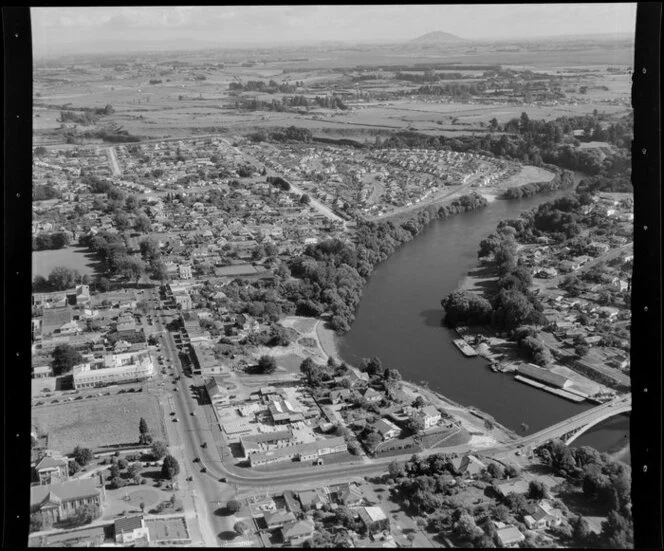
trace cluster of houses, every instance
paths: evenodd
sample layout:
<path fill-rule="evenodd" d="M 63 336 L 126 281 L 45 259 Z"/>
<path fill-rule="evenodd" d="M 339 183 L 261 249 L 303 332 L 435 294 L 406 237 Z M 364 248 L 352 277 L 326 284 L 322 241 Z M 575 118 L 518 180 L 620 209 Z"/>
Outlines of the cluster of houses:
<path fill-rule="evenodd" d="M 285 146 L 278 148 L 258 145 L 249 147 L 252 153 L 269 167 L 280 172 L 295 181 L 307 191 L 332 208 L 339 210 L 358 209 L 358 214 L 382 215 L 395 208 L 411 206 L 442 190 L 445 186 L 463 184 L 475 178 L 478 185 L 490 185 L 514 169 L 514 164 L 492 159 L 475 154 L 421 149 L 387 149 L 368 152 L 331 146 L 313 147 L 295 147 Z"/>
<path fill-rule="evenodd" d="M 265 544 L 270 542 L 270 536 L 275 536 L 287 547 L 299 546 L 314 537 L 316 530 L 312 513 L 325 507 L 335 508 L 341 506 L 346 507 L 362 528 L 363 534 L 377 540 L 390 532 L 390 519 L 381 506 L 373 505 L 373 499 L 369 499 L 367 486 L 349 482 L 297 491 L 289 490 L 273 496 L 249 498 L 249 506 L 252 517 L 258 529 L 258 535 Z M 344 547 L 355 546 L 361 536 L 356 533 L 347 533 L 333 542 Z"/>

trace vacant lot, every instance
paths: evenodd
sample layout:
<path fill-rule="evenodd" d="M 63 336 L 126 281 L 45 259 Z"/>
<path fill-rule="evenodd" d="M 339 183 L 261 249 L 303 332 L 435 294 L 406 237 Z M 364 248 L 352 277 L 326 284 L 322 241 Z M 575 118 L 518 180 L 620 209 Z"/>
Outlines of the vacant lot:
<path fill-rule="evenodd" d="M 33 277 L 39 275 L 47 278 L 49 274 L 55 267 L 64 266 L 78 271 L 82 275 L 93 275 L 95 272 L 95 261 L 88 249 L 69 247 L 58 250 L 52 250 L 36 251 L 32 253 L 32 267 Z"/>
<path fill-rule="evenodd" d="M 132 445 L 138 443 L 138 426 L 141 416 L 145 419 L 155 439 L 166 440 L 162 417 L 157 398 L 143 393 L 127 395 L 117 395 L 89 400 L 41 407 L 32 409 L 32 422 L 41 432 L 49 434 L 49 448 L 66 453 L 71 452 L 77 444 L 96 450 L 113 445 Z"/>

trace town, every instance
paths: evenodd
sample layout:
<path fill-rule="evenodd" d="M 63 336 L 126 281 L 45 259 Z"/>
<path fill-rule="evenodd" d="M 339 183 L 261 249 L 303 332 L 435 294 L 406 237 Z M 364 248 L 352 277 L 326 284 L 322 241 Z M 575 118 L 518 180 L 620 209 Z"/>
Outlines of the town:
<path fill-rule="evenodd" d="M 628 91 L 631 67 L 607 54 L 599 64 L 545 62 L 541 71 L 523 63 L 495 63 L 491 48 L 470 55 L 459 43 L 446 43 L 456 57 L 454 63 L 425 62 L 426 40 L 404 56 L 392 45 L 363 61 L 368 45 L 347 58 L 343 48 L 265 50 L 239 49 L 173 54 L 121 54 L 41 60 L 36 63 L 32 197 L 32 472 L 29 546 L 352 547 L 633 547 L 629 464 L 611 453 L 573 444 L 603 423 L 630 415 L 630 297 L 633 260 L 633 192 L 628 188 L 632 123 Z M 482 214 L 491 205 L 515 204 L 538 194 L 545 196 L 516 219 L 493 213 L 496 229 L 468 254 L 479 263 L 440 303 L 428 323 L 447 347 L 442 321 L 455 332 L 453 354 L 441 356 L 441 370 L 463 370 L 468 387 L 488 371 L 500 393 L 510 384 L 556 401 L 561 411 L 534 426 L 511 424 L 428 380 L 414 380 L 410 364 L 396 365 L 390 357 L 353 355 L 340 343 L 358 318 L 363 290 L 388 258 L 436 224 Z M 571 56 L 580 45 L 572 39 L 567 46 L 544 41 L 534 54 Z M 505 43 L 497 50 L 520 60 L 528 48 Z M 580 44 L 613 52 L 626 46 L 588 41 Z M 416 348 L 404 333 L 402 346 Z"/>

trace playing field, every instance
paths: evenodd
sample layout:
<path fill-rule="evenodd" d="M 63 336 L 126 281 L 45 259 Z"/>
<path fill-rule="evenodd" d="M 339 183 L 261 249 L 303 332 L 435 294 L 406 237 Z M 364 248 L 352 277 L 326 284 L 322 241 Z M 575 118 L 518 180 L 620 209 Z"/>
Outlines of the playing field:
<path fill-rule="evenodd" d="M 133 445 L 138 443 L 138 428 L 140 417 L 144 418 L 155 439 L 165 441 L 165 434 L 162 417 L 157 398 L 143 393 L 117 395 L 42 407 L 32 409 L 32 424 L 42 432 L 48 434 L 48 448 L 68 454 L 78 445 L 98 451 L 112 445 Z"/>

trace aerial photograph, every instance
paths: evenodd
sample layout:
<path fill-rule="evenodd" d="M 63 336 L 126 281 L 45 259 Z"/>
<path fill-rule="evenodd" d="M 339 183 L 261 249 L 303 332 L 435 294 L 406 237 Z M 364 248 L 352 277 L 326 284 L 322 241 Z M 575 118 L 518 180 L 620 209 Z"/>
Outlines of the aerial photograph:
<path fill-rule="evenodd" d="M 634 127 L 631 93 L 635 45 L 636 3 L 599 4 L 194 6 L 32 8 L 32 285 L 30 547 L 119 547 L 634 548 L 630 438 L 630 343 L 634 216 L 631 147 Z"/>

